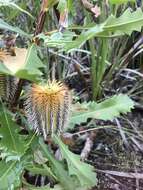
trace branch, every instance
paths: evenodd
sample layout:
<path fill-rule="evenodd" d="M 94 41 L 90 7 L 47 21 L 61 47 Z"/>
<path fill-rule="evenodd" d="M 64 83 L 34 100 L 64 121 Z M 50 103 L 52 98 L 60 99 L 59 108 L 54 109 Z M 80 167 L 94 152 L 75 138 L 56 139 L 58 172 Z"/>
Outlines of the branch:
<path fill-rule="evenodd" d="M 34 37 L 35 36 L 40 33 L 42 32 L 44 25 L 46 17 L 46 15 L 48 4 L 48 0 L 43 0 L 42 4 L 41 5 L 41 10 L 37 19 L 36 24 L 36 28 L 34 33 Z"/>

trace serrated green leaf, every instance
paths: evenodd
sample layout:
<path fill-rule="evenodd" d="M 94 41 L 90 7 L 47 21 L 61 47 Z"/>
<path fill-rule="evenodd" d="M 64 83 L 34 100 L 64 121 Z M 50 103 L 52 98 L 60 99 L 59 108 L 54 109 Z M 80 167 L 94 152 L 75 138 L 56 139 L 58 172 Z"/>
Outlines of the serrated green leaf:
<path fill-rule="evenodd" d="M 12 119 L 12 117 L 8 111 L 3 107 L 0 107 L 0 126 L 1 124 L 0 131 L 0 141 L 1 157 L 7 158 L 8 156 L 8 160 L 6 161 L 13 160 L 19 160 L 22 155 L 24 154 L 27 149 L 27 144 L 25 138 L 23 137 L 19 134 L 20 128 Z"/>
<path fill-rule="evenodd" d="M 82 45 L 88 40 L 94 37 L 105 37 L 116 36 L 121 36 L 126 34 L 129 35 L 134 31 L 141 31 L 141 29 L 143 25 L 143 13 L 141 9 L 142 8 L 139 8 L 135 11 L 132 12 L 129 8 L 119 17 L 117 19 L 116 17 L 112 15 L 103 23 L 94 26 L 80 34 L 74 41 L 66 44 L 64 48 L 65 51 L 68 51 L 75 48 L 79 48 Z"/>
<path fill-rule="evenodd" d="M 59 184 L 54 186 L 54 188 L 50 188 L 49 185 L 48 185 L 41 187 L 36 187 L 27 183 L 26 186 L 27 189 L 28 187 L 28 190 L 68 190 L 64 188 L 60 185 Z M 75 188 L 77 189 L 73 189 L 76 190 L 88 190 L 84 188 Z"/>
<path fill-rule="evenodd" d="M 92 187 L 98 184 L 97 183 L 96 173 L 94 172 L 94 168 L 90 165 L 81 161 L 80 160 L 80 156 L 75 154 L 68 150 L 68 147 L 64 144 L 62 142 L 57 136 L 54 136 L 54 138 L 55 142 L 59 145 L 61 153 L 63 158 L 66 159 L 68 167 L 70 177 L 71 176 L 75 176 L 77 177 L 79 182 L 78 186 L 87 189 Z"/>
<path fill-rule="evenodd" d="M 19 34 L 28 38 L 31 39 L 31 36 L 17 27 L 12 26 L 5 22 L 4 20 L 0 19 L 0 29 L 9 30 Z"/>
<path fill-rule="evenodd" d="M 104 27 L 104 30 L 108 32 L 109 31 L 113 32 L 118 31 L 122 34 L 126 34 L 130 35 L 134 30 L 137 31 L 141 31 L 141 29 L 143 25 L 143 13 L 141 9 L 140 8 L 138 9 L 137 10 L 133 12 L 132 13 L 130 9 L 127 9 L 120 17 L 116 18 L 115 16 L 111 16 L 108 18 Z"/>
<path fill-rule="evenodd" d="M 73 113 L 71 119 L 71 126 L 73 126 L 75 124 L 79 124 L 83 122 L 86 122 L 88 118 L 92 118 L 106 120 L 112 120 L 116 117 L 120 116 L 120 114 L 125 114 L 130 111 L 134 107 L 134 103 L 127 95 L 119 94 L 120 95 L 116 95 L 102 102 L 97 104 L 96 102 L 91 102 L 85 103 L 87 102 L 80 104 L 76 104 L 74 108 L 73 109 Z"/>
<path fill-rule="evenodd" d="M 50 167 L 46 166 L 46 164 L 39 165 L 34 163 L 32 163 L 26 166 L 26 170 L 30 171 L 30 173 L 35 174 L 39 174 L 43 176 L 48 176 L 52 178 L 52 179 L 56 179 L 55 175 L 53 174 Z"/>
<path fill-rule="evenodd" d="M 29 165 L 31 166 L 27 166 L 26 168 L 29 172 L 30 170 L 30 173 L 35 174 L 39 174 L 43 176 L 49 176 L 49 172 L 48 172 L 46 168 L 45 170 L 42 166 L 36 165 L 38 166 L 34 165 Z M 49 169 L 50 171 L 50 168 Z"/>
<path fill-rule="evenodd" d="M 103 26 L 105 23 L 102 24 L 100 24 L 93 27 L 86 31 L 85 31 L 79 35 L 76 39 L 77 40 L 75 40 L 71 42 L 66 43 L 64 47 L 64 50 L 67 51 L 72 50 L 70 49 L 78 48 L 83 45 L 86 41 L 96 36 L 97 35 L 101 35 L 99 34 L 103 32 Z"/>
<path fill-rule="evenodd" d="M 61 185 L 64 189 L 72 190 L 75 189 L 75 184 L 73 180 L 68 174 L 68 172 L 64 169 L 64 165 L 59 161 L 55 159 L 53 155 L 49 152 L 47 147 L 44 143 L 42 139 L 40 139 L 39 142 L 39 144 L 41 148 L 42 149 L 45 156 L 49 161 L 51 166 L 51 168 L 53 172 L 57 178 Z"/>
<path fill-rule="evenodd" d="M 38 35 L 38 39 L 39 37 L 40 39 L 44 40 L 44 44 L 48 46 L 49 47 L 63 48 L 66 44 L 71 43 L 72 43 L 73 36 L 74 37 L 76 36 L 74 32 L 66 31 L 62 32 L 64 33 L 58 32 L 56 32 L 51 35 L 52 36 L 47 36 L 43 34 Z"/>
<path fill-rule="evenodd" d="M 66 190 L 64 188 L 59 185 L 55 185 L 54 188 L 50 188 L 49 185 L 47 185 L 40 187 L 36 187 L 30 184 L 26 183 L 25 185 L 27 186 L 25 187 L 29 189 L 27 190 Z"/>
<path fill-rule="evenodd" d="M 21 176 L 23 169 L 23 163 L 21 162 L 12 161 L 7 163 L 3 161 L 0 161 L 0 189 L 3 190 L 11 190 L 16 188 L 20 186 L 21 182 Z"/>

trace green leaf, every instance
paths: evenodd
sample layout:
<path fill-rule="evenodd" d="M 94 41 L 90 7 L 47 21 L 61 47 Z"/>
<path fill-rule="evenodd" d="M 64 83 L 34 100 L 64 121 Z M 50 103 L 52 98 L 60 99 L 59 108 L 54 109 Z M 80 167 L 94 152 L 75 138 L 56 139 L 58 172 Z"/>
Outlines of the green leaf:
<path fill-rule="evenodd" d="M 28 48 L 27 52 L 25 49 L 19 49 L 17 48 L 16 56 L 7 56 L 0 65 L 0 72 L 6 74 L 12 75 L 17 77 L 20 78 L 25 79 L 36 82 L 40 80 L 41 80 L 42 73 L 39 69 L 39 68 L 43 68 L 45 67 L 43 63 L 41 61 L 37 54 L 37 46 L 33 44 Z"/>
<path fill-rule="evenodd" d="M 66 190 L 64 188 L 59 185 L 55 185 L 54 188 L 50 188 L 49 185 L 47 185 L 40 187 L 36 187 L 27 183 L 25 183 L 27 189 L 28 186 L 28 190 Z"/>
<path fill-rule="evenodd" d="M 93 170 L 95 169 L 90 165 L 86 163 L 80 161 L 80 156 L 77 155 L 68 150 L 68 147 L 64 144 L 62 142 L 57 136 L 54 136 L 54 138 L 55 142 L 59 145 L 61 153 L 64 159 L 66 159 L 68 167 L 70 177 L 71 176 L 77 177 L 79 182 L 78 186 L 86 189 L 89 188 L 93 187 L 93 186 L 97 185 L 97 181 L 96 174 Z"/>
<path fill-rule="evenodd" d="M 17 33 L 30 39 L 31 39 L 31 36 L 22 30 L 17 27 L 12 26 L 7 23 L 1 19 L 0 20 L 0 29 L 9 30 L 13 32 Z"/>
<path fill-rule="evenodd" d="M 65 45 L 69 43 L 72 43 L 72 40 L 74 36 L 76 36 L 74 32 L 66 31 L 62 32 L 64 33 L 58 32 L 56 32 L 51 35 L 52 36 L 47 36 L 43 34 L 38 35 L 38 39 L 39 37 L 40 39 L 44 40 L 44 44 L 48 46 L 49 47 L 64 48 Z"/>
<path fill-rule="evenodd" d="M 39 174 L 43 176 L 47 176 L 53 178 L 51 179 L 56 179 L 55 175 L 53 174 L 50 167 L 46 166 L 46 164 L 42 164 L 42 166 L 41 166 L 37 164 L 37 165 L 33 163 L 31 163 L 31 164 L 26 166 L 26 170 L 30 171 L 30 173 L 35 174 L 33 175 L 38 174 Z"/>
<path fill-rule="evenodd" d="M 141 9 L 139 7 L 136 11 L 132 12 L 130 11 L 132 10 L 128 9 L 118 18 L 117 18 L 114 16 L 110 16 L 106 21 L 106 23 L 104 27 L 104 30 L 108 32 L 108 31 L 113 32 L 119 31 L 121 35 L 122 34 L 126 34 L 130 35 L 134 30 L 137 31 L 141 31 L 141 29 L 143 25 L 143 13 Z"/>
<path fill-rule="evenodd" d="M 45 169 L 41 166 L 36 165 L 38 166 L 34 165 L 29 165 L 31 166 L 27 166 L 26 168 L 29 172 L 30 170 L 30 173 L 35 174 L 39 174 L 43 176 L 49 176 L 49 171 L 48 173 L 47 169 Z M 50 168 L 49 169 L 50 171 Z"/>
<path fill-rule="evenodd" d="M 3 190 L 11 190 L 16 188 L 20 186 L 21 184 L 21 176 L 23 169 L 23 164 L 22 160 L 21 162 L 12 161 L 7 163 L 3 161 L 0 161 L 0 189 Z"/>
<path fill-rule="evenodd" d="M 52 170 L 59 181 L 62 187 L 64 187 L 64 189 L 71 190 L 75 189 L 75 184 L 73 180 L 68 174 L 68 172 L 64 169 L 64 165 L 59 161 L 55 159 L 53 155 L 49 152 L 47 147 L 44 143 L 42 139 L 40 137 L 39 144 L 40 146 L 42 151 L 43 151 L 45 157 L 49 160 L 51 167 Z"/>
<path fill-rule="evenodd" d="M 73 107 L 73 112 L 70 123 L 71 123 L 71 126 L 74 126 L 74 124 L 79 124 L 83 122 L 86 122 L 88 118 L 92 118 L 106 120 L 112 120 L 116 117 L 120 116 L 120 114 L 125 114 L 130 111 L 134 107 L 134 103 L 127 95 L 119 94 L 120 95 L 116 95 L 100 103 L 92 102 L 85 103 L 87 102 L 85 102 L 81 104 L 76 104 L 74 108 Z"/>
<path fill-rule="evenodd" d="M 16 4 L 15 4 L 13 0 L 7 0 L 3 1 L 5 0 L 0 0 L 0 6 L 8 6 L 8 7 L 16 9 L 28 15 L 33 18 L 33 16 L 28 12 L 23 9 Z"/>
<path fill-rule="evenodd" d="M 30 46 L 28 50 L 28 53 L 27 53 L 24 65 L 24 67 L 17 71 L 15 75 L 16 76 L 20 78 L 21 78 L 27 79 L 31 81 L 36 81 L 40 79 L 42 75 L 42 72 L 38 69 L 40 68 L 44 68 L 44 66 L 37 54 L 37 49 L 36 44 L 35 46 L 34 44 Z"/>
<path fill-rule="evenodd" d="M 92 27 L 86 31 L 82 32 L 75 40 L 71 42 L 66 44 L 64 48 L 65 51 L 72 50 L 70 49 L 78 48 L 82 45 L 88 40 L 94 37 L 103 37 L 118 36 L 125 35 L 125 34 L 129 35 L 134 31 L 141 31 L 141 29 L 143 25 L 143 13 L 141 9 L 139 7 L 136 11 L 132 12 L 129 8 L 119 17 L 117 19 L 115 16 L 111 15 L 104 23 L 96 25 Z"/>
<path fill-rule="evenodd" d="M 47 9 L 53 8 L 52 7 L 56 4 L 57 4 L 59 0 L 48 0 L 47 3 L 48 1 L 47 5 Z M 45 6 L 45 8 L 46 8 L 46 7 Z"/>
<path fill-rule="evenodd" d="M 96 36 L 97 35 L 98 35 L 103 32 L 103 25 L 97 25 L 93 27 L 88 30 L 83 32 L 73 41 L 69 42 L 65 44 L 64 49 L 66 51 L 68 51 L 72 49 L 78 48 L 83 45 L 86 41 Z"/>
<path fill-rule="evenodd" d="M 0 141 L 1 157 L 6 157 L 7 159 L 7 161 L 12 160 L 19 160 L 22 155 L 24 154 L 28 147 L 28 146 L 27 142 L 23 136 L 19 134 L 20 128 L 12 119 L 12 117 L 10 113 L 3 107 L 0 107 L 0 126 L 1 124 L 0 131 Z"/>
<path fill-rule="evenodd" d="M 61 12 L 59 13 L 63 13 L 67 8 L 67 0 L 59 0 L 59 3 L 57 9 Z"/>
<path fill-rule="evenodd" d="M 25 184 L 27 189 L 30 190 L 68 190 L 64 188 L 60 185 L 59 184 L 54 186 L 54 188 L 50 188 L 49 185 L 44 186 L 40 187 L 36 187 L 30 184 L 26 183 Z M 75 188 L 77 189 L 73 189 L 76 190 L 88 190 L 84 188 Z"/>
<path fill-rule="evenodd" d="M 131 2 L 135 2 L 135 0 L 109 0 L 109 3 L 114 4 L 121 4 Z"/>

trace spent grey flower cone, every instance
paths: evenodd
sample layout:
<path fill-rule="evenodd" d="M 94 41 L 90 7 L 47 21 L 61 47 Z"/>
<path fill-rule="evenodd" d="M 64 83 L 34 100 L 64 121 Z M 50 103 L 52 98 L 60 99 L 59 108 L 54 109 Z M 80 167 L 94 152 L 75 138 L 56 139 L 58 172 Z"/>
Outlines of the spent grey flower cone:
<path fill-rule="evenodd" d="M 0 73 L 0 97 L 5 100 L 9 102 L 11 102 L 13 100 L 15 93 L 17 89 L 18 80 L 14 77 L 12 76 L 7 76 L 3 74 Z"/>

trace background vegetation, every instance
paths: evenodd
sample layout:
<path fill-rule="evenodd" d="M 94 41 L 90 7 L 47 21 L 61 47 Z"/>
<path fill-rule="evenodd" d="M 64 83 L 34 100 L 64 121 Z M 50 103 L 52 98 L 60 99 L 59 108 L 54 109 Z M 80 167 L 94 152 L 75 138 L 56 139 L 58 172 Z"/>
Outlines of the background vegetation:
<path fill-rule="evenodd" d="M 23 1 L 0 0 L 0 30 L 1 34 L 0 39 L 0 102 L 0 190 L 27 189 L 34 190 L 38 189 L 40 190 L 49 189 L 60 190 L 115 189 L 142 189 L 142 145 L 143 141 L 142 126 L 142 106 L 143 100 L 142 96 L 143 90 L 142 41 L 143 43 L 142 31 L 143 19 L 142 2 L 134 0 L 90 0 L 92 1 L 80 0 L 75 1 L 69 0 L 45 0 L 41 1 L 37 0 Z M 73 101 L 70 109 L 71 113 L 69 124 L 65 130 L 62 138 L 55 134 L 51 137 L 53 144 L 43 140 L 43 137 L 35 133 L 27 120 L 24 108 L 24 104 L 27 91 L 31 84 L 35 83 L 37 84 L 46 83 L 49 79 L 54 80 L 61 81 L 69 87 L 73 95 Z M 60 154 L 57 159 L 57 153 L 60 149 Z"/>

